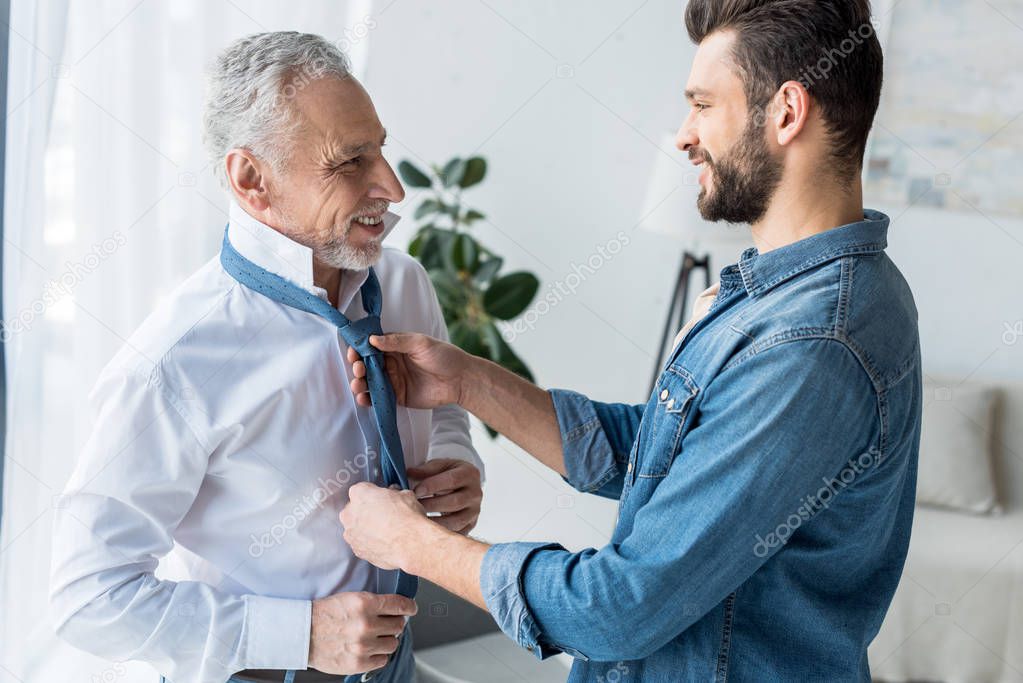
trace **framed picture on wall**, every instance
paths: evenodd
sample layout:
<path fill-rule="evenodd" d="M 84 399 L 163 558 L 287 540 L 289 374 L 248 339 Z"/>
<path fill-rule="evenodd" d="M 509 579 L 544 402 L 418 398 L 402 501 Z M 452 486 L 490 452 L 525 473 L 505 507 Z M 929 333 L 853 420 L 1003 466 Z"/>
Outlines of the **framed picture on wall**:
<path fill-rule="evenodd" d="M 1023 164 L 1023 73 L 1023 0 L 889 0 L 875 4 L 875 25 L 885 50 L 885 84 L 865 164 L 865 194 L 885 206 L 926 206 L 946 210 L 979 211 L 984 214 L 1023 217 Z"/>

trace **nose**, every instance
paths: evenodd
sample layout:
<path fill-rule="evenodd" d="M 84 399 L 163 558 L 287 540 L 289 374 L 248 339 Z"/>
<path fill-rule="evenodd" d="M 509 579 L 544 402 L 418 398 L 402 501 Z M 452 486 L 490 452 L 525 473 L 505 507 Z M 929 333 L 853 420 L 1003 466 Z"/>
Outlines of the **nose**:
<path fill-rule="evenodd" d="M 393 203 L 399 203 L 405 198 L 405 192 L 393 169 L 389 163 L 381 157 L 377 172 L 373 180 L 369 194 L 369 197 L 373 199 L 383 199 Z"/>
<path fill-rule="evenodd" d="M 676 146 L 680 151 L 687 152 L 692 148 L 699 146 L 699 137 L 696 130 L 694 114 L 695 110 L 691 110 L 690 114 L 678 130 L 676 136 Z"/>

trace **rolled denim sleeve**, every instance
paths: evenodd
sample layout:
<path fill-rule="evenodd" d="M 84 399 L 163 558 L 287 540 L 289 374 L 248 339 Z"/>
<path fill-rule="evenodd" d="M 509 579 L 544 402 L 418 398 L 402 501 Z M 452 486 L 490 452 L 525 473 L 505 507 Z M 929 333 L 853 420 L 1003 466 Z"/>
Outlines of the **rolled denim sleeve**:
<path fill-rule="evenodd" d="M 555 543 L 532 543 L 520 542 L 495 544 L 485 554 L 481 569 L 481 588 L 487 607 L 502 631 L 519 645 L 542 659 L 557 653 L 562 650 L 541 642 L 539 627 L 526 605 L 522 582 L 522 568 L 534 553 L 544 550 L 564 550 L 563 546 Z"/>
<path fill-rule="evenodd" d="M 515 543 L 492 546 L 483 560 L 482 575 L 484 598 L 504 632 L 541 658 L 559 649 L 584 658 L 605 661 L 641 659 L 652 654 L 705 615 L 767 562 L 785 543 L 757 552 L 756 540 L 787 519 L 805 497 L 868 452 L 878 464 L 886 461 L 874 448 L 880 439 L 877 398 L 868 375 L 848 348 L 833 339 L 789 341 L 758 352 L 719 375 L 705 391 L 698 424 L 684 436 L 670 470 L 634 517 L 628 533 L 603 548 L 571 553 L 559 546 Z M 606 452 L 584 475 L 598 473 L 611 462 Z M 582 424 L 593 422 L 584 405 Z"/>
<path fill-rule="evenodd" d="M 552 398 L 562 439 L 563 454 L 567 472 L 566 481 L 577 490 L 615 499 L 619 498 L 623 487 L 626 464 L 637 434 L 644 406 L 596 402 L 581 394 L 570 390 L 553 389 L 548 392 Z"/>

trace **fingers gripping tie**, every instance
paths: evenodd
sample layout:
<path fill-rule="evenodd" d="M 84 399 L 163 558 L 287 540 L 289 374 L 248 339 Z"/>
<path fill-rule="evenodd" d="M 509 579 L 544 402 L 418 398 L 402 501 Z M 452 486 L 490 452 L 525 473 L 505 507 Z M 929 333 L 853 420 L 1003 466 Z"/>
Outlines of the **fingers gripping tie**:
<path fill-rule="evenodd" d="M 341 328 L 341 333 L 347 343 L 357 351 L 364 360 L 372 356 L 383 355 L 379 350 L 371 345 L 369 341 L 370 335 L 383 335 L 379 315 L 369 315 L 359 320 L 354 321 L 345 328 Z"/>

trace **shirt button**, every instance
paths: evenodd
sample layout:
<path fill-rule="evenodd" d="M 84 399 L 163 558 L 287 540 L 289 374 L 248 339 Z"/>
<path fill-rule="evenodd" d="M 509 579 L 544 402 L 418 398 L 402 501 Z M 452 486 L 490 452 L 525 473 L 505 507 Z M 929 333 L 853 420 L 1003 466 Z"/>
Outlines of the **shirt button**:
<path fill-rule="evenodd" d="M 674 403 L 674 399 L 670 399 L 665 405 L 666 409 L 670 409 L 672 408 Z"/>
<path fill-rule="evenodd" d="M 659 398 L 663 401 L 664 400 L 668 397 L 669 393 L 668 389 L 664 389 L 660 394 Z"/>
<path fill-rule="evenodd" d="M 632 472 L 633 468 L 633 463 L 630 461 L 627 466 L 627 472 L 630 473 Z"/>

